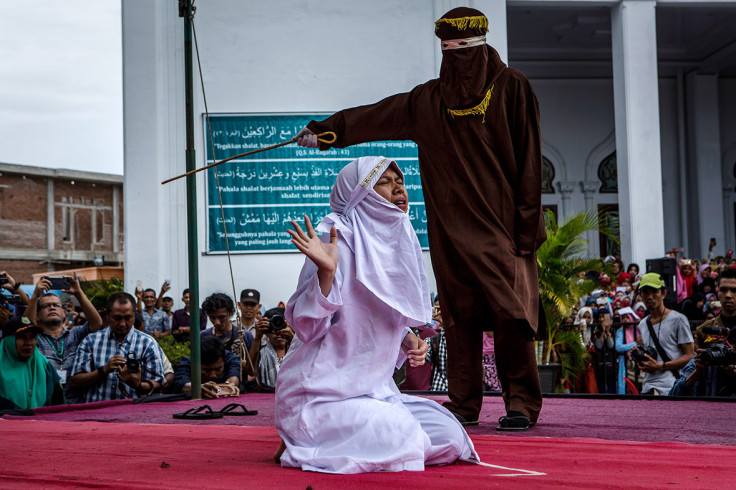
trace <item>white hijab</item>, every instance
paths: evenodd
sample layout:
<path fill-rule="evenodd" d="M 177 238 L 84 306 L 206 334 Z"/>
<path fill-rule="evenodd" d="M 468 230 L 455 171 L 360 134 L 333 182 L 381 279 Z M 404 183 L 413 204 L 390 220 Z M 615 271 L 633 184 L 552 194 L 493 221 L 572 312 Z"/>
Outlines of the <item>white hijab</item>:
<path fill-rule="evenodd" d="M 404 326 L 416 326 L 428 323 L 431 319 L 431 308 L 429 290 L 421 248 L 418 239 L 407 214 L 375 192 L 372 188 L 390 164 L 403 177 L 402 173 L 395 162 L 380 156 L 376 157 L 360 157 L 344 167 L 338 175 L 330 196 L 330 206 L 333 212 L 325 217 L 316 229 L 327 234 L 333 225 L 355 255 L 356 279 L 373 294 L 403 317 Z"/>

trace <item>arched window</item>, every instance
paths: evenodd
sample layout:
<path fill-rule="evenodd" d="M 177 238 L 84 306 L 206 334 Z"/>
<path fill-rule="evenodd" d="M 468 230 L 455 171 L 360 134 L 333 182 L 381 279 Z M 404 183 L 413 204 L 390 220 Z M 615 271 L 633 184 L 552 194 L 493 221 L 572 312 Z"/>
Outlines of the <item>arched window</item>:
<path fill-rule="evenodd" d="M 601 161 L 598 167 L 598 177 L 601 182 L 601 186 L 599 190 L 600 193 L 618 193 L 617 170 L 616 152 L 613 152 Z"/>
<path fill-rule="evenodd" d="M 547 158 L 543 157 L 542 160 L 542 194 L 554 194 L 555 192 L 553 185 L 553 183 L 555 176 L 555 170 L 553 165 Z"/>

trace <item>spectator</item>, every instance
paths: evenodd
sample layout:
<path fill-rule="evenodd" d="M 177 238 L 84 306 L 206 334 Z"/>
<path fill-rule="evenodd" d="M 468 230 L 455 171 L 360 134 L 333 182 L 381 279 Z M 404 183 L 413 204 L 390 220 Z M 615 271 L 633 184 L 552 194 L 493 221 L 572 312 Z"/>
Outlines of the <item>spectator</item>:
<path fill-rule="evenodd" d="M 8 317 L 9 318 L 13 316 L 21 316 L 25 310 L 29 302 L 29 298 L 25 292 L 19 287 L 23 284 L 16 280 L 5 271 L 0 271 L 0 295 L 2 295 L 2 303 Z M 15 303 L 4 295 L 2 293 L 2 289 L 6 289 L 10 295 L 18 295 L 19 303 Z"/>
<path fill-rule="evenodd" d="M 637 324 L 632 322 L 624 322 L 615 332 L 615 350 L 618 355 L 617 362 L 616 389 L 616 393 L 621 395 L 626 394 L 626 379 L 627 377 L 638 382 L 636 369 L 628 354 L 637 344 Z M 641 318 L 644 317 L 643 311 Z"/>
<path fill-rule="evenodd" d="M 174 304 L 174 300 L 171 296 L 167 295 L 161 299 L 161 309 L 170 319 L 173 315 L 172 311 Z"/>
<path fill-rule="evenodd" d="M 726 346 L 723 340 L 727 340 L 730 344 L 729 348 L 736 344 L 736 269 L 726 269 L 719 277 L 718 298 L 722 306 L 720 314 L 712 320 L 704 323 L 696 329 L 695 338 L 698 345 L 697 356 L 689 361 L 682 372 L 682 377 L 675 383 L 670 392 L 670 396 L 733 396 L 736 392 L 736 374 L 733 363 L 725 366 L 710 366 L 704 361 L 703 356 L 705 349 L 719 343 Z M 703 331 L 707 327 L 719 327 L 727 329 L 728 334 L 726 338 L 708 334 Z"/>
<path fill-rule="evenodd" d="M 665 307 L 664 300 L 667 291 L 664 282 L 658 273 L 649 273 L 644 275 L 640 284 L 640 291 L 650 315 L 640 322 L 638 328 L 640 337 L 637 342 L 657 351 L 657 358 L 644 354 L 645 360 L 639 363 L 640 367 L 644 374 L 642 393 L 647 394 L 664 395 L 668 394 L 674 383 L 679 376 L 679 372 L 694 355 L 693 337 L 687 320 L 683 315 Z"/>
<path fill-rule="evenodd" d="M 254 338 L 256 335 L 256 324 L 261 310 L 260 297 L 260 293 L 254 289 L 245 289 L 241 291 L 238 307 L 241 315 L 241 327 L 247 330 Z M 267 341 L 264 336 L 262 340 L 263 345 Z"/>
<path fill-rule="evenodd" d="M 99 331 L 102 327 L 103 322 L 98 312 L 81 289 L 78 277 L 69 275 L 70 289 L 64 291 L 77 299 L 87 320 L 85 324 L 65 329 L 66 315 L 59 297 L 52 293 L 45 293 L 50 289 L 51 284 L 48 278 L 43 278 L 38 281 L 31 298 L 27 312 L 29 319 L 40 327 L 41 331 L 38 336 L 38 349 L 46 357 L 57 372 L 61 380 L 67 404 L 84 403 L 84 395 L 81 390 L 72 388 L 69 382 L 80 343 L 90 334 Z"/>
<path fill-rule="evenodd" d="M 190 337 L 190 308 L 189 304 L 190 300 L 189 295 L 189 290 L 187 287 L 182 294 L 182 302 L 184 303 L 185 307 L 179 310 L 176 310 L 171 318 L 172 334 L 176 340 L 183 342 L 189 341 Z M 200 330 L 205 330 L 207 323 L 207 314 L 200 308 Z"/>
<path fill-rule="evenodd" d="M 202 337 L 209 336 L 213 336 L 222 341 L 226 349 L 236 354 L 241 350 L 241 345 L 238 341 L 242 335 L 245 343 L 245 349 L 249 350 L 253 343 L 253 336 L 246 330 L 241 330 L 234 328 L 231 320 L 235 312 L 235 308 L 233 300 L 227 295 L 223 293 L 214 293 L 205 299 L 202 305 L 202 309 L 206 314 L 213 326 L 202 332 Z M 244 356 L 238 356 L 243 360 Z"/>
<path fill-rule="evenodd" d="M 162 309 L 162 305 L 164 297 L 166 297 L 166 293 L 171 289 L 170 282 L 167 278 L 162 285 L 157 297 L 155 305 L 155 309 Z M 173 302 L 173 297 L 172 300 Z"/>
<path fill-rule="evenodd" d="M 710 264 L 706 263 L 699 267 L 696 279 L 696 284 L 699 285 L 703 282 L 704 279 L 711 279 L 711 268 Z"/>
<path fill-rule="evenodd" d="M 639 265 L 635 263 L 631 263 L 628 267 L 627 271 L 631 278 L 631 284 L 633 288 L 637 287 L 641 279 L 640 273 L 640 269 Z"/>
<path fill-rule="evenodd" d="M 418 366 L 413 366 L 405 362 L 406 372 L 406 379 L 400 387 L 403 390 L 417 390 L 426 391 L 430 389 L 431 378 L 432 374 L 432 367 L 431 362 L 425 362 L 425 364 Z M 420 326 L 411 329 L 414 334 L 421 339 L 427 341 L 427 339 L 437 334 L 437 331 L 428 324 Z M 484 338 L 484 346 L 485 344 L 485 336 Z"/>
<path fill-rule="evenodd" d="M 239 395 L 240 375 L 240 363 L 237 357 L 226 349 L 222 342 L 212 335 L 201 338 L 201 389 L 202 397 L 208 399 L 217 398 L 222 388 L 217 384 L 228 383 L 234 385 L 230 394 Z M 187 357 L 180 360 L 175 373 L 174 391 L 178 393 L 183 392 L 187 393 L 191 392 L 191 359 Z"/>
<path fill-rule="evenodd" d="M 250 355 L 257 367 L 259 380 L 262 387 L 268 390 L 273 390 L 276 385 L 277 376 L 294 335 L 293 331 L 284 318 L 285 310 L 281 308 L 273 308 L 265 312 L 263 317 L 257 323 L 256 336 L 250 350 Z M 263 346 L 260 340 L 264 337 L 268 340 Z"/>
<path fill-rule="evenodd" d="M 495 361 L 495 346 L 493 332 L 489 331 L 485 331 L 483 338 L 483 354 L 482 361 L 484 369 L 484 391 L 501 392 L 502 388 L 498 378 L 496 362 Z"/>
<path fill-rule="evenodd" d="M 144 306 L 140 312 L 143 316 L 145 333 L 157 338 L 170 334 L 171 330 L 171 320 L 165 312 L 155 307 L 157 300 L 155 289 L 148 288 L 141 292 L 136 289 L 136 295 L 140 294 L 140 298 Z M 140 301 L 137 306 L 140 308 Z"/>
<path fill-rule="evenodd" d="M 428 347 L 427 359 L 431 362 L 433 367 L 430 387 L 430 391 L 447 392 L 448 385 L 447 378 L 447 350 L 445 332 L 443 325 L 443 315 L 449 316 L 449 312 L 441 312 L 439 296 L 435 298 L 432 318 L 436 323 L 435 329 L 438 333 L 427 341 Z"/>
<path fill-rule="evenodd" d="M 64 397 L 58 374 L 45 357 L 36 348 L 37 336 L 41 329 L 35 325 L 26 317 L 18 317 L 6 322 L 2 329 L 3 334 L 0 343 L 0 410 L 15 409 L 29 409 L 52 405 L 64 404 Z"/>
<path fill-rule="evenodd" d="M 162 362 L 159 354 L 160 348 L 151 337 L 134 329 L 136 301 L 134 297 L 127 293 L 119 292 L 109 296 L 106 306 L 108 327 L 85 338 L 79 346 L 71 377 L 71 386 L 84 389 L 86 402 L 91 402 L 136 397 L 160 389 L 164 379 Z"/>
<path fill-rule="evenodd" d="M 596 327 L 594 347 L 594 377 L 596 390 L 592 391 L 589 386 L 588 393 L 616 393 L 616 367 L 617 361 L 616 356 L 615 343 L 613 337 L 612 318 L 608 315 L 603 315 L 600 324 Z"/>

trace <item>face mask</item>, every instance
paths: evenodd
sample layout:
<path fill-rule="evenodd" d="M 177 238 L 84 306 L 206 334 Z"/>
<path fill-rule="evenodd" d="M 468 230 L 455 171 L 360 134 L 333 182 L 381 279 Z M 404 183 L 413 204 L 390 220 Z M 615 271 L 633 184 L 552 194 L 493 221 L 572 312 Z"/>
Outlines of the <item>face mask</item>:
<path fill-rule="evenodd" d="M 636 313 L 639 318 L 643 319 L 645 316 L 645 312 L 637 311 Z"/>

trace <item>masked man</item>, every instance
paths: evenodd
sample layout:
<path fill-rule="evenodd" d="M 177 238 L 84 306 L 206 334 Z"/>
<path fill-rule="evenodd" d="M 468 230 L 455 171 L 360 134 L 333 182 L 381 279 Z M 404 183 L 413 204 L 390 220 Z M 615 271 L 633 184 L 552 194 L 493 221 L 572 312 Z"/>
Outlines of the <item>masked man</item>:
<path fill-rule="evenodd" d="M 476 425 L 481 408 L 483 383 L 482 340 L 483 330 L 494 330 L 498 368 L 507 414 L 500 419 L 499 430 L 526 430 L 537 421 L 542 402 L 533 339 L 539 324 L 538 280 L 535 251 L 546 238 L 541 207 L 541 145 L 538 104 L 529 82 L 520 72 L 506 67 L 494 49 L 484 42 L 489 20 L 476 9 L 462 7 L 453 9 L 436 22 L 435 34 L 440 38 L 443 54 L 440 78 L 415 87 L 411 92 L 392 96 L 372 105 L 343 110 L 320 122 L 312 121 L 295 139 L 302 146 L 321 148 L 344 147 L 375 140 L 412 140 L 418 144 L 420 169 L 428 218 L 428 234 L 433 267 L 437 279 L 447 337 L 449 408 L 464 425 Z M 331 145 L 318 143 L 316 133 L 335 131 L 338 140 Z"/>

